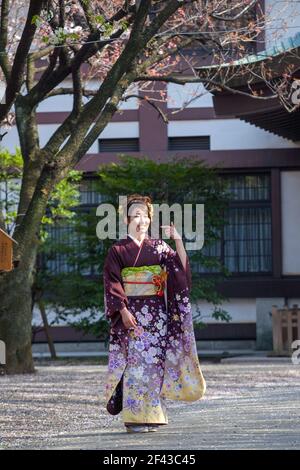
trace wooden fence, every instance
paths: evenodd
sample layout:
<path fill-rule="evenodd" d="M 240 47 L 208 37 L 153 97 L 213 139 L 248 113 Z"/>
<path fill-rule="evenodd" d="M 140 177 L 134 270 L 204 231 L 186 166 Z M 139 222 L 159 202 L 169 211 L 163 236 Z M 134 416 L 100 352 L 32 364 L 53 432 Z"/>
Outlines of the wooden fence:
<path fill-rule="evenodd" d="M 298 305 L 294 305 L 290 308 L 286 306 L 285 307 L 278 309 L 276 305 L 272 307 L 273 335 L 273 350 L 274 354 L 283 355 L 291 355 L 293 351 L 292 346 L 293 341 L 300 340 L 300 308 Z"/>

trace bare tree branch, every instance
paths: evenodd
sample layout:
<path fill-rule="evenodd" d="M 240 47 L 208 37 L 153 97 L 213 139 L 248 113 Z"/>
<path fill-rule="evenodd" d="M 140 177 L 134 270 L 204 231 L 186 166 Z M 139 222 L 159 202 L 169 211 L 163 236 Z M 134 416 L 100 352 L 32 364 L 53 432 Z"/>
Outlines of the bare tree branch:
<path fill-rule="evenodd" d="M 166 6 L 155 18 L 147 28 L 144 34 L 144 39 L 148 42 L 159 30 L 166 21 L 185 3 L 187 3 L 180 0 L 171 0 L 169 1 L 168 1 Z M 192 3 L 197 0 L 190 0 L 190 3 Z"/>
<path fill-rule="evenodd" d="M 44 97 L 44 100 L 54 96 L 67 95 L 73 95 L 74 93 L 74 88 L 62 87 L 59 88 L 57 88 L 48 93 L 49 94 Z M 94 90 L 82 88 L 82 95 L 86 97 L 94 96 L 97 94 L 97 90 Z"/>
<path fill-rule="evenodd" d="M 107 125 L 118 108 L 118 104 L 128 87 L 133 81 L 136 74 L 134 70 L 134 64 L 131 69 L 119 82 L 115 88 L 111 98 L 105 106 L 103 110 L 96 120 L 92 128 L 88 133 L 82 140 L 82 143 L 78 146 L 73 154 L 72 164 L 75 165 L 82 157 L 88 150 L 94 141 Z M 63 154 L 68 149 L 69 141 L 63 150 Z"/>
<path fill-rule="evenodd" d="M 82 104 L 82 98 L 83 94 L 82 89 L 82 85 L 80 73 L 80 70 L 77 69 L 72 72 L 73 88 L 74 92 L 73 97 L 73 110 L 74 116 L 79 116 L 81 110 Z"/>
<path fill-rule="evenodd" d="M 91 33 L 95 34 L 98 30 L 97 27 L 97 23 L 95 22 L 93 10 L 92 9 L 90 3 L 89 3 L 84 0 L 79 0 L 79 2 L 84 12 L 86 21 L 88 25 L 91 32 Z"/>
<path fill-rule="evenodd" d="M 8 27 L 9 5 L 9 0 L 2 0 L 1 7 L 1 13 L 0 36 L 0 64 L 7 81 L 8 81 L 10 74 L 11 68 L 9 63 L 7 54 L 6 49 L 8 37 Z"/>
<path fill-rule="evenodd" d="M 162 119 L 164 123 L 168 123 L 169 122 L 168 117 L 157 104 L 155 101 L 148 97 L 135 94 L 131 94 L 124 97 L 123 97 L 122 101 L 126 101 L 131 98 L 135 98 L 141 101 L 145 101 L 157 111 L 159 115 Z"/>
<path fill-rule="evenodd" d="M 209 78 L 187 77 L 181 78 L 173 76 L 157 76 L 139 75 L 135 80 L 136 82 L 141 81 L 150 81 L 170 83 L 173 83 L 184 86 L 187 83 L 203 83 L 207 85 L 211 85 L 217 90 L 225 90 L 237 95 L 248 96 L 246 97 L 251 97 L 257 100 L 268 100 L 273 98 L 277 98 L 277 95 L 269 96 L 260 96 L 251 94 L 231 87 L 225 84 Z"/>
<path fill-rule="evenodd" d="M 35 16 L 40 14 L 42 8 L 45 0 L 31 0 L 26 21 L 21 38 L 19 42 L 10 74 L 11 80 L 7 83 L 6 94 L 5 92 L 6 100 L 5 104 L 0 104 L 0 121 L 1 123 L 13 103 L 20 89 L 23 82 L 23 76 L 26 65 L 27 57 L 29 51 L 36 31 L 36 25 L 34 21 L 32 21 Z"/>
<path fill-rule="evenodd" d="M 258 3 L 258 0 L 252 0 L 249 4 L 244 7 L 240 12 L 233 16 L 223 16 L 224 13 L 227 13 L 237 9 L 238 5 L 234 4 L 229 8 L 218 14 L 212 12 L 209 16 L 217 20 L 228 21 L 234 21 L 240 18 L 241 17 L 254 6 Z M 241 1 L 241 5 L 245 4 Z"/>
<path fill-rule="evenodd" d="M 141 39 L 141 33 L 149 12 L 151 4 L 151 0 L 145 0 L 139 9 L 135 19 L 129 39 L 123 51 L 108 73 L 94 97 L 84 106 L 80 114 L 80 126 L 77 126 L 76 136 L 72 135 L 63 149 L 60 153 L 61 159 L 66 152 L 72 152 L 76 146 L 75 142 L 78 141 L 78 137 L 84 139 L 86 133 L 90 126 L 102 111 L 105 104 L 111 97 L 116 86 L 123 76 L 127 69 L 131 66 L 137 55 L 143 49 L 144 45 Z M 54 133 L 46 145 L 45 149 L 51 153 L 56 155 L 60 147 L 65 140 L 69 129 L 75 125 L 73 112 L 69 117 Z"/>

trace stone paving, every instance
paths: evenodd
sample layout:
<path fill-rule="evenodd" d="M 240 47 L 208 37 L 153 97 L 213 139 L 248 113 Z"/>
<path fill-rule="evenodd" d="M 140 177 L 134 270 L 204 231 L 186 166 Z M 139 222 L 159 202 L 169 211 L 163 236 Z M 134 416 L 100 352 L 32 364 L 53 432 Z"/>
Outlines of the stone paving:
<path fill-rule="evenodd" d="M 207 381 L 207 392 L 205 398 L 193 404 L 168 402 L 169 425 L 164 427 L 160 432 L 135 435 L 124 433 L 121 417 L 109 417 L 105 411 L 103 399 L 103 389 L 106 366 L 86 363 L 78 364 L 66 361 L 37 365 L 37 374 L 18 376 L 0 376 L 0 449 L 131 449 L 162 450 L 181 449 L 185 450 L 200 449 L 300 449 L 300 365 L 293 365 L 289 359 L 278 361 L 271 359 L 263 361 L 226 359 L 220 363 L 202 362 L 202 369 Z"/>

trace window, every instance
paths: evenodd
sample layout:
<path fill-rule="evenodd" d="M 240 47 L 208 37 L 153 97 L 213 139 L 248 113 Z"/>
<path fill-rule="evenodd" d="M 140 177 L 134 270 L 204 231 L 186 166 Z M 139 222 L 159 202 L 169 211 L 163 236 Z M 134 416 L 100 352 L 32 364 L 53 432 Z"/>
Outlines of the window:
<path fill-rule="evenodd" d="M 104 199 L 103 195 L 100 194 L 98 190 L 99 183 L 96 180 L 92 179 L 86 179 L 81 181 L 79 186 L 80 194 L 80 204 L 83 205 L 97 205 L 101 203 Z"/>
<path fill-rule="evenodd" d="M 58 221 L 53 224 L 47 226 L 48 238 L 47 237 L 48 246 L 46 252 L 42 257 L 42 263 L 50 273 L 54 275 L 65 273 L 78 272 L 84 275 L 91 275 L 98 274 L 99 271 L 97 251 L 101 249 L 102 242 L 96 238 L 96 221 L 94 217 L 97 205 L 106 200 L 106 195 L 99 193 L 99 183 L 97 179 L 93 178 L 85 178 L 79 183 L 80 197 L 80 205 L 73 209 L 80 216 L 70 220 L 67 219 Z M 86 238 L 90 236 L 86 227 L 89 227 L 91 232 L 91 239 L 95 239 L 95 248 L 92 243 L 87 243 Z"/>
<path fill-rule="evenodd" d="M 82 233 L 83 224 L 89 223 L 84 221 L 81 225 L 76 227 L 71 221 L 66 221 L 51 225 L 47 228 L 48 234 L 47 242 L 48 248 L 42 259 L 42 264 L 52 276 L 64 273 L 77 273 L 86 276 L 95 275 L 99 275 L 99 259 L 98 252 L 101 251 L 102 242 L 97 240 L 92 245 L 88 240 L 90 237 L 86 230 Z M 93 233 L 95 226 L 90 227 Z M 85 213 L 82 212 L 83 218 Z"/>
<path fill-rule="evenodd" d="M 47 227 L 48 235 L 47 242 L 50 243 L 51 249 L 49 253 L 44 257 L 47 270 L 52 274 L 67 273 L 77 270 L 74 264 L 70 262 L 70 254 L 74 248 L 79 248 L 80 242 L 73 226 L 69 223 L 64 225 L 56 223 Z"/>
<path fill-rule="evenodd" d="M 189 150 L 210 150 L 210 136 L 192 136 L 190 137 L 168 137 L 168 150 L 172 151 Z"/>
<path fill-rule="evenodd" d="M 270 179 L 270 174 L 260 174 L 258 175 L 244 175 L 224 176 L 229 185 L 229 189 L 232 195 L 232 200 L 225 214 L 225 225 L 219 241 L 211 246 L 203 248 L 203 254 L 209 257 L 217 257 L 231 273 L 244 275 L 253 273 L 272 274 L 272 251 L 271 218 Z M 202 268 L 198 264 L 197 269 L 198 272 L 215 272 L 216 270 Z"/>
<path fill-rule="evenodd" d="M 120 139 L 99 139 L 98 143 L 99 147 L 99 152 L 110 152 L 114 153 L 127 152 L 138 152 L 139 150 L 139 139 L 137 138 L 124 138 Z"/>
<path fill-rule="evenodd" d="M 225 226 L 224 243 L 224 259 L 226 267 L 233 273 L 270 273 L 272 269 L 271 244 L 271 211 L 269 207 L 242 207 L 229 209 L 227 216 L 227 225 Z"/>

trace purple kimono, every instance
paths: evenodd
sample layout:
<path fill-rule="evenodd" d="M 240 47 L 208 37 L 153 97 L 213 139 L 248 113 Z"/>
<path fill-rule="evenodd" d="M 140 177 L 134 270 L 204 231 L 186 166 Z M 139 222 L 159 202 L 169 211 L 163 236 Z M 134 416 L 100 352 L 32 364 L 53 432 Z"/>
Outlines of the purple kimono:
<path fill-rule="evenodd" d="M 164 399 L 188 401 L 195 401 L 203 397 L 206 387 L 198 359 L 192 319 L 191 306 L 189 296 L 191 285 L 191 273 L 188 257 L 184 268 L 178 254 L 164 240 L 145 237 L 140 248 L 133 238 L 128 237 L 116 242 L 109 250 L 104 266 L 105 313 L 110 322 L 109 364 L 106 385 L 106 399 L 108 412 L 115 415 L 122 410 L 124 423 L 167 424 L 168 421 Z M 126 295 L 122 273 L 134 266 L 140 276 L 139 269 L 143 271 L 144 267 L 164 269 L 167 274 L 166 288 L 163 295 L 135 295 Z M 124 306 L 135 316 L 138 326 L 127 330 L 123 324 L 120 311 Z M 126 288 L 132 288 L 130 282 Z M 140 284 L 150 284 L 148 281 Z"/>

